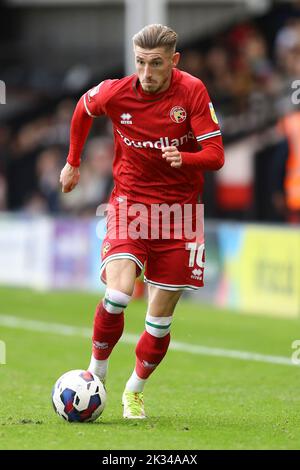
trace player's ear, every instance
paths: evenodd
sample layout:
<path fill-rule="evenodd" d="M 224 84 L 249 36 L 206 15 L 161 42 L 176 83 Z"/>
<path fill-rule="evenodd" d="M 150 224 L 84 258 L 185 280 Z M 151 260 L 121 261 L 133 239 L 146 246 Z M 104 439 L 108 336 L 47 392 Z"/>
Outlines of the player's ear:
<path fill-rule="evenodd" d="M 175 52 L 173 55 L 172 61 L 173 63 L 173 67 L 176 67 L 178 65 L 180 58 L 180 54 L 179 52 Z"/>

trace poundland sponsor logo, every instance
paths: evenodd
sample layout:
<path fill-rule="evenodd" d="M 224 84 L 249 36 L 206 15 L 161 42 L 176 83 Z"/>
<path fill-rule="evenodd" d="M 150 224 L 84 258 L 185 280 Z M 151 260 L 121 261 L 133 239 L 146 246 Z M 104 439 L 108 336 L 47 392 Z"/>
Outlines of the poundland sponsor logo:
<path fill-rule="evenodd" d="M 120 136 L 125 144 L 130 147 L 131 146 L 138 148 L 149 148 L 162 149 L 162 147 L 173 146 L 177 147 L 186 143 L 189 139 L 193 140 L 195 138 L 191 130 L 186 134 L 177 139 L 171 139 L 168 137 L 161 137 L 156 141 L 136 141 L 124 136 L 117 128 L 117 131 Z"/>

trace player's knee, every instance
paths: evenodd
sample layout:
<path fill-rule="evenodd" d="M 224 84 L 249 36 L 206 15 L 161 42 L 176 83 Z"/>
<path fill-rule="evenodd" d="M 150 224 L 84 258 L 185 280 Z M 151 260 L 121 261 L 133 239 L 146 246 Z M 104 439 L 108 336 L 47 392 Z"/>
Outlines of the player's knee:
<path fill-rule="evenodd" d="M 129 278 L 124 277 L 126 276 L 120 276 L 118 277 L 116 276 L 112 279 L 107 280 L 107 289 L 114 290 L 123 293 L 128 296 L 131 297 L 133 293 L 134 287 L 134 281 L 136 280 L 132 280 Z"/>
<path fill-rule="evenodd" d="M 182 291 L 177 291 L 173 292 L 160 289 L 161 288 L 154 288 L 150 289 L 150 293 L 148 303 L 148 313 L 153 316 L 159 317 L 166 316 L 171 316 L 174 311 L 178 301 L 181 295 Z"/>
<path fill-rule="evenodd" d="M 119 290 L 114 289 L 110 288 L 107 288 L 105 294 L 103 301 L 103 304 L 106 311 L 113 314 L 119 314 L 123 312 L 121 311 L 124 311 L 131 299 L 131 295 L 129 295 Z"/>
<path fill-rule="evenodd" d="M 118 259 L 109 261 L 106 267 L 106 273 L 107 287 L 124 293 L 127 295 L 131 296 L 133 293 L 136 276 L 136 265 L 134 261 L 127 259 Z"/>
<path fill-rule="evenodd" d="M 164 317 L 156 317 L 152 316 L 148 313 L 147 312 L 145 323 L 145 327 L 147 332 L 153 336 L 158 338 L 162 338 L 166 336 L 170 333 L 172 320 L 172 316 Z"/>

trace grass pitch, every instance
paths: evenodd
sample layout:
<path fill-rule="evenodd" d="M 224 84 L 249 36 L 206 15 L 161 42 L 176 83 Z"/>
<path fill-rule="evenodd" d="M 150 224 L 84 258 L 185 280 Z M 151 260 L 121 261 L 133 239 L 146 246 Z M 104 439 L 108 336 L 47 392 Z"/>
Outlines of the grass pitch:
<path fill-rule="evenodd" d="M 134 365 L 134 345 L 122 341 L 117 345 L 111 357 L 107 384 L 108 402 L 103 414 L 95 423 L 75 424 L 66 423 L 54 413 L 51 402 L 51 388 L 61 374 L 71 369 L 86 368 L 90 357 L 91 339 L 77 335 L 65 335 L 47 331 L 41 332 L 19 326 L 9 327 L 1 325 L 1 315 L 11 315 L 19 319 L 61 324 L 91 328 L 95 306 L 99 299 L 96 295 L 77 293 L 38 293 L 26 290 L 0 288 L 0 340 L 5 342 L 7 350 L 7 365 L 0 365 L 1 406 L 0 411 L 0 449 L 202 449 L 300 449 L 300 397 L 299 393 L 300 367 L 221 357 L 216 357 L 182 351 L 169 350 L 165 359 L 150 379 L 145 389 L 145 406 L 149 418 L 144 421 L 125 421 L 122 417 L 121 397 L 125 382 L 131 373 Z M 291 344 L 296 339 L 300 339 L 300 321 L 236 314 L 182 300 L 177 308 L 172 330 L 172 340 L 189 344 L 289 357 L 292 353 Z M 127 309 L 125 333 L 139 334 L 143 331 L 146 306 L 144 301 L 133 301 Z"/>

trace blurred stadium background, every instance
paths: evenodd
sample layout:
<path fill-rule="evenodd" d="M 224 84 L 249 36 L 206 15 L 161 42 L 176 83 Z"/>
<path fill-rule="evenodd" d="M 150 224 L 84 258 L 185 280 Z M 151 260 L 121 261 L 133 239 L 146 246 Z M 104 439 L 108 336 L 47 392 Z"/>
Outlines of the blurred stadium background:
<path fill-rule="evenodd" d="M 207 86 L 219 118 L 225 146 L 226 164 L 219 173 L 206 173 L 205 197 L 207 263 L 205 289 L 186 295 L 181 304 L 182 311 L 188 311 L 191 299 L 200 310 L 224 306 L 224 314 L 218 314 L 218 326 L 232 339 L 222 345 L 247 350 L 246 324 L 259 340 L 248 345 L 249 350 L 291 356 L 291 341 L 299 336 L 300 290 L 300 1 L 242 0 L 59 0 L 7 0 L 0 5 L 0 311 L 1 339 L 10 338 L 5 329 L 17 324 L 8 320 L 8 314 L 34 319 L 42 303 L 41 312 L 51 312 L 62 323 L 76 324 L 84 308 L 73 317 L 66 310 L 78 308 L 63 295 L 59 302 L 52 291 L 79 291 L 91 309 L 84 325 L 91 326 L 93 304 L 104 287 L 98 282 L 100 247 L 104 232 L 103 221 L 96 217 L 96 207 L 107 200 L 113 184 L 111 173 L 113 146 L 110 123 L 104 118 L 95 120 L 84 154 L 79 185 L 70 195 L 61 194 L 59 176 L 68 152 L 70 119 L 77 100 L 85 90 L 106 78 L 117 78 L 133 71 L 131 36 L 147 23 L 167 23 L 179 33 L 180 68 L 202 79 Z M 68 368 L 78 368 L 68 355 L 65 361 L 52 363 L 53 379 Z M 229 312 L 255 314 L 242 325 L 239 318 L 228 320 Z M 203 325 L 191 323 L 195 329 L 194 343 L 206 342 L 200 331 Z M 212 323 L 206 341 L 212 346 L 219 346 Z M 260 327 L 267 328 L 270 349 L 264 347 Z M 146 295 L 139 281 L 135 295 L 142 298 Z M 84 351 L 88 361 L 89 346 L 87 341 Z M 285 341 L 280 344 L 280 331 L 285 335 Z M 185 445 L 197 447 L 197 440 Z M 252 441 L 257 448 L 262 443 Z M 53 318 L 49 313 L 43 319 Z"/>
<path fill-rule="evenodd" d="M 207 226 L 207 255 L 206 286 L 198 297 L 218 304 L 251 310 L 256 309 L 296 316 L 300 314 L 300 245 L 299 232 L 300 210 L 300 133 L 296 131 L 300 123 L 300 109 L 296 82 L 300 77 L 300 2 L 256 0 L 181 1 L 171 0 L 86 1 L 8 0 L 1 6 L 0 50 L 1 78 L 5 85 L 0 112 L 0 280 L 3 284 L 48 288 L 99 289 L 97 274 L 102 230 L 95 231 L 97 206 L 106 200 L 112 188 L 111 166 L 113 151 L 111 129 L 105 118 L 96 120 L 84 154 L 80 184 L 71 195 L 60 194 L 59 174 L 67 156 L 70 119 L 77 99 L 86 89 L 108 77 L 120 77 L 133 71 L 131 40 L 133 33 L 147 23 L 156 22 L 168 23 L 180 34 L 179 49 L 182 53 L 181 68 L 199 77 L 206 83 L 218 113 L 225 144 L 226 164 L 219 173 L 207 173 L 205 201 Z"/>

